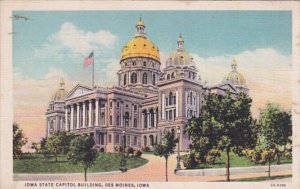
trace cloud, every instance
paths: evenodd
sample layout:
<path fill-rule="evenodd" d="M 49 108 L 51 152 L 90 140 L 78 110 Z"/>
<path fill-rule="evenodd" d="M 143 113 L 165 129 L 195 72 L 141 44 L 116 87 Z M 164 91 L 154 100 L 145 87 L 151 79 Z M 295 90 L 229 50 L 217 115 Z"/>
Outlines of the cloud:
<path fill-rule="evenodd" d="M 14 121 L 19 123 L 24 132 L 26 136 L 28 136 L 30 141 L 39 141 L 41 137 L 45 136 L 45 112 L 47 108 L 48 102 L 50 102 L 52 96 L 59 87 L 59 83 L 62 77 L 64 78 L 66 85 L 66 90 L 69 91 L 76 85 L 75 81 L 69 79 L 69 77 L 63 70 L 57 69 L 50 69 L 48 73 L 42 78 L 37 80 L 32 78 L 23 76 L 18 70 L 14 70 L 13 92 L 13 96 L 14 102 L 13 101 L 14 111 Z"/>
<path fill-rule="evenodd" d="M 74 54 L 78 54 L 85 55 L 92 51 L 93 50 L 108 49 L 112 49 L 114 46 L 117 37 L 114 35 L 109 31 L 105 30 L 101 30 L 94 32 L 86 31 L 78 29 L 75 25 L 70 22 L 65 22 L 65 23 L 61 25 L 60 30 L 49 38 L 49 43 L 59 44 L 64 48 L 70 49 Z"/>
<path fill-rule="evenodd" d="M 257 117 L 260 109 L 264 108 L 265 104 L 268 102 L 274 102 L 278 103 L 287 109 L 291 109 L 291 95 L 292 91 L 291 80 L 292 73 L 291 60 L 291 56 L 284 55 L 271 48 L 267 48 L 263 49 L 257 49 L 253 51 L 245 51 L 238 54 L 225 56 L 219 56 L 204 58 L 196 54 L 192 54 L 202 80 L 206 80 L 210 86 L 220 83 L 223 79 L 231 70 L 230 64 L 233 58 L 235 58 L 238 64 L 238 71 L 245 77 L 247 86 L 250 90 L 250 96 L 253 98 L 252 111 Z"/>

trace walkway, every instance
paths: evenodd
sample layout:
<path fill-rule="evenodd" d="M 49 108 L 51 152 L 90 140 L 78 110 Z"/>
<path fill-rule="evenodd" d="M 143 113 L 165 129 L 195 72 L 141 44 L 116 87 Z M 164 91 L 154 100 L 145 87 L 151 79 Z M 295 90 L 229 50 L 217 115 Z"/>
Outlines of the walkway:
<path fill-rule="evenodd" d="M 142 154 L 144 158 L 150 160 L 147 164 L 138 168 L 130 170 L 124 173 L 118 172 L 113 172 L 112 174 L 108 174 L 104 175 L 100 173 L 90 173 L 87 175 L 88 181 L 134 181 L 138 182 L 149 181 L 165 181 L 165 159 L 160 157 L 149 154 Z M 14 180 L 18 180 L 23 181 L 27 180 L 38 181 L 84 181 L 84 175 L 79 173 L 72 174 L 24 174 L 14 174 Z M 169 157 L 168 164 L 168 177 L 170 182 L 187 181 L 207 181 L 224 180 L 226 176 L 180 176 L 174 174 L 174 169 L 176 166 L 176 156 L 175 154 Z M 267 176 L 267 173 L 249 173 L 247 174 L 231 175 L 231 179 L 244 178 Z M 293 172 L 291 171 L 283 171 L 277 172 L 272 173 L 272 175 L 285 175 L 290 174 Z"/>

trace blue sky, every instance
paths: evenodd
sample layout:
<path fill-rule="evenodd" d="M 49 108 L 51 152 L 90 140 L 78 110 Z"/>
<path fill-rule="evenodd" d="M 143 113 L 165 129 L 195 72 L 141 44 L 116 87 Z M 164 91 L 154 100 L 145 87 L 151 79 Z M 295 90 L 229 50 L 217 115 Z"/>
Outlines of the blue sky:
<path fill-rule="evenodd" d="M 14 68 L 19 69 L 25 75 L 38 79 L 48 72 L 51 67 L 58 67 L 65 70 L 72 67 L 79 69 L 85 52 L 80 53 L 82 56 L 75 56 L 73 52 L 66 48 L 54 52 L 55 53 L 43 58 L 43 54 L 32 56 L 35 51 L 43 48 L 48 42 L 50 37 L 54 34 L 59 31 L 61 26 L 67 22 L 71 23 L 79 30 L 94 32 L 101 30 L 108 31 L 117 38 L 109 51 L 104 50 L 100 52 L 95 52 L 96 59 L 102 64 L 98 65 L 98 69 L 104 68 L 111 61 L 115 61 L 119 59 L 122 46 L 126 44 L 132 37 L 135 31 L 135 24 L 141 14 L 146 26 L 146 31 L 149 37 L 159 48 L 161 52 L 169 53 L 176 48 L 176 41 L 181 32 L 186 42 L 185 47 L 189 52 L 197 54 L 202 57 L 227 56 L 237 54 L 246 50 L 254 50 L 260 48 L 272 48 L 285 55 L 291 55 L 291 12 L 285 11 L 75 11 L 62 12 L 52 11 L 18 11 L 13 13 L 32 18 L 28 21 L 16 20 L 13 21 L 13 30 L 16 34 L 13 37 Z M 76 65 L 66 63 L 68 62 L 77 62 Z M 67 62 L 62 64 L 57 63 L 61 61 Z M 38 66 L 40 72 L 35 72 Z"/>

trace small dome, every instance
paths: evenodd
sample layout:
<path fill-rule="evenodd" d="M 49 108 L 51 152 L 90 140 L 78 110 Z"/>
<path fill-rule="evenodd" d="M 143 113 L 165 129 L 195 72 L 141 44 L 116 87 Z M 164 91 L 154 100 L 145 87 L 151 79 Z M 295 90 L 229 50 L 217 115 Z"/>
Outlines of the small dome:
<path fill-rule="evenodd" d="M 136 26 L 141 26 L 145 27 L 145 26 L 144 22 L 140 19 L 136 24 Z"/>
<path fill-rule="evenodd" d="M 183 66 L 194 65 L 193 57 L 187 52 L 184 49 L 184 40 L 183 38 L 180 33 L 180 35 L 177 41 L 178 47 L 175 51 L 171 54 L 166 63 L 167 66 L 174 65 L 179 66 Z"/>
<path fill-rule="evenodd" d="M 64 99 L 68 93 L 64 88 L 65 83 L 63 79 L 62 79 L 60 83 L 60 89 L 59 89 L 54 93 L 52 97 L 52 101 L 60 101 L 64 100 Z"/>
<path fill-rule="evenodd" d="M 176 51 L 172 53 L 167 61 L 167 66 L 174 65 L 179 66 L 183 66 L 194 65 L 193 58 L 189 53 L 183 50 L 181 50 L 177 49 Z"/>
<path fill-rule="evenodd" d="M 228 73 L 228 75 L 224 78 L 223 83 L 229 82 L 235 86 L 244 86 L 246 85 L 246 81 L 243 75 L 238 72 L 237 69 L 237 63 L 235 59 L 233 59 L 231 64 L 232 68 L 232 71 Z"/>

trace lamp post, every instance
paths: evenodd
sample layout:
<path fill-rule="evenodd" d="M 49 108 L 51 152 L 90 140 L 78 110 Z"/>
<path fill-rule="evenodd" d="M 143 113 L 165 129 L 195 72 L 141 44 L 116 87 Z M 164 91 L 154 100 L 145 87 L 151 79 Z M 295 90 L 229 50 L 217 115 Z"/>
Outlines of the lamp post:
<path fill-rule="evenodd" d="M 177 128 L 178 145 L 176 146 L 178 146 L 177 153 L 177 165 L 175 171 L 174 169 L 175 174 L 178 170 L 181 170 L 180 161 L 180 133 L 181 131 L 179 125 Z"/>
<path fill-rule="evenodd" d="M 125 147 L 126 143 L 125 145 L 126 135 L 126 128 L 129 121 L 129 117 L 128 113 L 125 113 L 124 118 L 125 122 L 124 129 L 122 132 L 123 136 L 122 145 L 122 154 L 120 163 L 120 167 L 119 170 L 123 171 L 121 172 L 125 172 L 127 171 L 125 159 Z"/>

